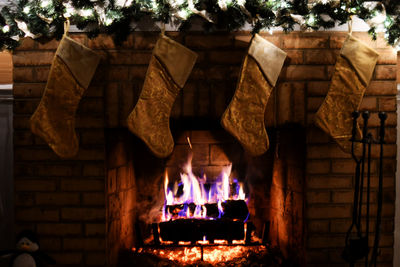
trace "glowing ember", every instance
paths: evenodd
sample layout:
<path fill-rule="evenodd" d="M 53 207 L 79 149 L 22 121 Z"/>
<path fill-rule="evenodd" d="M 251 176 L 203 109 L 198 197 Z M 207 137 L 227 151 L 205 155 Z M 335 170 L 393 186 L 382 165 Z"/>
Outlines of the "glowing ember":
<path fill-rule="evenodd" d="M 185 218 L 205 218 L 210 219 L 221 218 L 224 213 L 224 203 L 230 200 L 242 200 L 247 202 L 246 196 L 244 192 L 243 184 L 236 179 L 232 179 L 232 184 L 230 180 L 232 165 L 226 166 L 215 181 L 209 182 L 206 176 L 201 177 L 197 177 L 193 174 L 191 162 L 192 162 L 192 155 L 190 155 L 187 164 L 183 167 L 183 171 L 180 175 L 180 180 L 175 182 L 171 187 L 167 171 L 165 174 L 164 187 L 165 202 L 162 214 L 162 221 L 168 221 L 172 219 Z M 209 216 L 207 210 L 207 206 L 211 207 L 213 204 L 216 208 L 217 216 Z"/>
<path fill-rule="evenodd" d="M 267 248 L 264 246 L 245 246 L 241 245 L 233 246 L 222 246 L 187 247 L 175 247 L 155 249 L 153 248 L 148 248 L 140 249 L 139 253 L 149 253 L 157 256 L 163 258 L 182 264 L 192 264 L 201 261 L 212 264 L 223 262 L 228 262 L 240 258 L 246 259 L 251 253 L 259 255 L 267 253 Z M 202 256 L 202 248 L 203 250 L 203 259 Z"/>

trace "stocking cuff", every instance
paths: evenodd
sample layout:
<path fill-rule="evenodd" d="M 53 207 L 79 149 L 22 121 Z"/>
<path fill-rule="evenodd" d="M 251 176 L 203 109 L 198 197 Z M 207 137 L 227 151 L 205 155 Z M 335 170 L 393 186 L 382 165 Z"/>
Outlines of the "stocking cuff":
<path fill-rule="evenodd" d="M 260 66 L 269 83 L 274 87 L 279 76 L 286 57 L 286 53 L 282 50 L 266 40 L 257 34 L 254 36 L 248 52 L 257 62 Z"/>
<path fill-rule="evenodd" d="M 67 36 L 64 36 L 60 43 L 55 56 L 59 56 L 68 67 L 74 77 L 82 87 L 86 89 L 89 85 L 94 74 L 100 59 L 99 55 L 92 50 L 79 43 Z"/>
<path fill-rule="evenodd" d="M 349 35 L 347 39 L 343 45 L 343 47 L 341 51 L 341 55 L 348 60 L 357 73 L 364 85 L 367 87 L 372 77 L 373 72 L 379 55 L 375 50 L 369 47 L 359 40 L 353 36 Z"/>
<path fill-rule="evenodd" d="M 155 46 L 153 53 L 160 61 L 164 66 L 176 84 L 182 89 L 187 80 L 191 72 L 197 58 L 197 54 L 192 51 L 184 46 L 178 43 L 164 35 L 161 35 Z"/>

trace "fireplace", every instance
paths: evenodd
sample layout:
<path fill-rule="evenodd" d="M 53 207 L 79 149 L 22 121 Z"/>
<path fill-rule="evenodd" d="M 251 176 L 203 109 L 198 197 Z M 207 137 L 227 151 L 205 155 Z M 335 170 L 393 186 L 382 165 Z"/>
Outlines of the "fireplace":
<path fill-rule="evenodd" d="M 125 130 L 111 130 L 106 132 L 108 163 L 108 241 L 109 247 L 116 249 L 108 256 L 114 261 L 146 262 L 145 254 L 152 260 L 172 262 L 183 266 L 203 262 L 211 264 L 232 264 L 246 256 L 253 255 L 247 264 L 269 260 L 286 259 L 298 264 L 304 261 L 301 254 L 297 257 L 295 251 L 304 251 L 304 199 L 303 194 L 305 165 L 302 159 L 305 152 L 305 136 L 303 127 L 295 124 L 268 129 L 271 147 L 267 153 L 258 157 L 251 157 L 242 148 L 239 143 L 216 123 L 192 120 L 191 124 L 186 121 L 172 121 L 172 132 L 176 142 L 172 155 L 166 159 L 159 159 L 153 156 L 141 140 Z"/>
<path fill-rule="evenodd" d="M 71 34 L 72 38 L 78 39 L 103 56 L 100 66 L 78 109 L 76 125 L 80 147 L 77 157 L 67 160 L 59 159 L 42 140 L 33 135 L 29 129 L 29 119 L 38 104 L 43 92 L 52 57 L 58 44 L 56 40 L 43 44 L 26 38 L 14 54 L 14 142 L 15 212 L 16 230 L 30 228 L 39 234 L 42 250 L 48 252 L 61 264 L 67 266 L 112 266 L 118 263 L 149 262 L 170 265 L 174 262 L 149 249 L 160 248 L 177 252 L 173 244 L 166 246 L 154 244 L 153 223 L 157 223 L 159 233 L 164 200 L 165 173 L 168 172 L 169 188 L 173 190 L 174 180 L 179 180 L 183 164 L 187 162 L 189 151 L 193 152 L 192 169 L 196 177 L 217 178 L 224 168 L 232 164 L 230 183 L 234 188 L 234 178 L 243 183 L 246 203 L 250 216 L 242 224 L 252 223 L 254 227 L 252 244 L 234 244 L 243 240 L 226 240 L 224 246 L 237 248 L 250 247 L 268 255 L 262 260 L 273 263 L 285 259 L 311 266 L 344 265 L 340 256 L 344 246 L 345 234 L 351 222 L 351 211 L 354 163 L 349 155 L 343 153 L 329 137 L 313 125 L 313 116 L 327 94 L 335 58 L 347 33 L 334 32 L 262 34 L 262 36 L 287 52 L 288 56 L 275 90 L 269 101 L 265 115 L 267 131 L 271 141 L 270 149 L 261 157 L 249 157 L 235 140 L 221 128 L 219 121 L 234 92 L 240 65 L 251 37 L 248 32 L 203 34 L 194 32 L 185 34 L 172 32 L 166 34 L 197 52 L 199 57 L 187 83 L 175 102 L 171 117 L 171 127 L 176 147 L 172 155 L 166 159 L 158 159 L 151 154 L 143 143 L 126 129 L 126 118 L 136 102 L 142 86 L 151 53 L 159 33 L 136 32 L 120 47 L 116 47 L 107 35 L 90 40 L 83 34 Z M 395 83 L 396 55 L 380 38 L 374 43 L 366 33 L 352 33 L 380 51 L 380 57 L 371 83 L 366 92 L 361 108 L 373 112 L 384 111 L 388 113 L 384 166 L 384 203 L 379 263 L 391 265 L 393 252 L 394 187 L 396 151 L 396 130 Z M 192 247 L 200 250 L 195 259 L 201 259 L 201 242 L 205 242 L 203 260 L 207 260 L 206 252 L 219 244 L 201 236 L 201 240 L 191 240 L 179 246 L 180 251 L 193 253 Z M 372 184 L 376 189 L 377 159 L 374 154 Z M 378 121 L 371 120 L 371 130 L 377 130 Z M 261 259 L 247 255 L 255 262 Z"/>

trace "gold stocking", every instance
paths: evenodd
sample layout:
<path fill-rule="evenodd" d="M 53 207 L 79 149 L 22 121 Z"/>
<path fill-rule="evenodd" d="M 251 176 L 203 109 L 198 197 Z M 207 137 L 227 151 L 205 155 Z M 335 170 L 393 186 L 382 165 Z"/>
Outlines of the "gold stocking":
<path fill-rule="evenodd" d="M 264 122 L 264 115 L 267 103 L 272 90 L 275 85 L 286 57 L 286 53 L 256 34 L 252 40 L 248 53 L 244 59 L 237 87 L 234 95 L 228 107 L 222 116 L 221 123 L 224 128 L 235 137 L 250 154 L 254 156 L 260 155 L 266 152 L 269 147 L 269 141 Z"/>
<path fill-rule="evenodd" d="M 337 143 L 344 152 L 351 153 L 351 142 L 349 141 L 352 135 L 352 112 L 359 109 L 364 93 L 370 81 L 379 55 L 376 51 L 362 43 L 361 41 L 349 35 L 344 44 L 335 66 L 335 71 L 333 75 L 329 90 L 324 102 L 316 113 L 315 120 L 316 125 L 330 135 Z M 357 126 L 357 136 L 360 137 L 361 135 L 360 129 Z M 359 151 L 359 145 L 355 148 Z"/>
<path fill-rule="evenodd" d="M 179 92 L 184 85 L 196 61 L 197 55 L 187 48 L 162 34 L 153 51 L 153 54 L 149 64 L 141 94 L 137 103 L 127 119 L 127 123 L 129 130 L 143 140 L 147 145 L 154 155 L 161 158 L 166 157 L 172 153 L 174 146 L 174 142 L 170 131 L 169 122 L 170 113 L 174 102 Z"/>
<path fill-rule="evenodd" d="M 38 107 L 30 119 L 30 124 L 32 132 L 44 139 L 57 155 L 63 158 L 70 158 L 76 155 L 79 149 L 77 137 L 75 131 L 75 115 L 78 105 L 83 94 L 89 85 L 99 62 L 100 57 L 93 51 L 65 35 L 64 35 L 59 45 L 52 63 L 44 94 L 40 102 Z"/>

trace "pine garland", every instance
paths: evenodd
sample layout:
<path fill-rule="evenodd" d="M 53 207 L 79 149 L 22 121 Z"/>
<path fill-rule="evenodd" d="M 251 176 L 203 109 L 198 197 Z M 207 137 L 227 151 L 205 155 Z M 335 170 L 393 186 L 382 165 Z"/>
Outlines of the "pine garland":
<path fill-rule="evenodd" d="M 371 1 L 357 0 L 19 0 L 12 1 L 7 5 L 2 7 L 0 13 L 0 50 L 8 49 L 12 50 L 18 47 L 20 38 L 28 36 L 34 38 L 44 37 L 60 39 L 62 35 L 64 22 L 67 18 L 80 29 L 85 31 L 91 39 L 101 33 L 105 33 L 113 36 L 116 44 L 122 43 L 131 32 L 135 31 L 135 23 L 139 22 L 143 17 L 150 17 L 155 22 L 179 24 L 179 30 L 184 31 L 190 28 L 193 18 L 200 16 L 204 19 L 204 27 L 206 31 L 224 30 L 233 31 L 240 29 L 248 22 L 254 33 L 274 27 L 280 27 L 286 32 L 294 30 L 295 25 L 300 25 L 301 30 L 308 31 L 333 28 L 336 24 L 340 25 L 348 22 L 352 16 L 357 16 L 372 26 L 369 32 L 374 39 L 378 30 L 384 32 L 387 42 L 391 45 L 400 47 L 400 1 L 396 0 Z"/>

